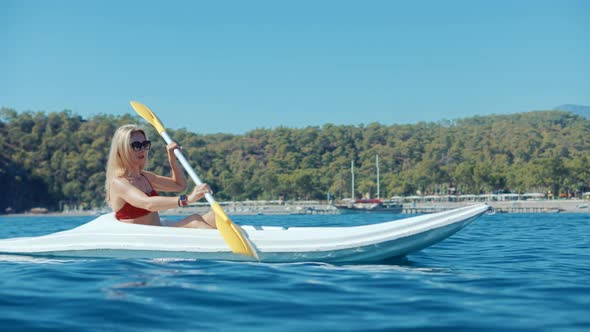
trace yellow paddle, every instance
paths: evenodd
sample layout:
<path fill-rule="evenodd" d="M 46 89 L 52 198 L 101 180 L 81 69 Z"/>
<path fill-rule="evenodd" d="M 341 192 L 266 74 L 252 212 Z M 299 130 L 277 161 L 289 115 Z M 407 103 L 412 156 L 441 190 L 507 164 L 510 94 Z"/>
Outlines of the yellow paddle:
<path fill-rule="evenodd" d="M 215 214 L 216 225 L 222 236 L 231 249 L 233 253 L 248 255 L 258 259 L 258 256 L 252 244 L 244 235 L 239 227 L 233 223 L 225 213 L 220 205 L 215 200 L 211 194 L 207 193 L 205 196 Z M 133 108 L 138 114 L 155 127 L 159 134 L 163 137 L 168 145 L 172 140 L 166 132 L 162 123 L 148 107 L 136 101 L 129 102 Z M 175 149 L 174 152 L 177 158 L 196 184 L 202 184 L 201 180 L 184 157 L 180 149 Z"/>

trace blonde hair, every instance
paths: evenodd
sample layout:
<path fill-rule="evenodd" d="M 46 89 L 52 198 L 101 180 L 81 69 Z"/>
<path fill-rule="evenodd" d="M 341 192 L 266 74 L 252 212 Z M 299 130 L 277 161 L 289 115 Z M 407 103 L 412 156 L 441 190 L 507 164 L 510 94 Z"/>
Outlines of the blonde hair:
<path fill-rule="evenodd" d="M 123 125 L 117 129 L 113 136 L 106 168 L 105 192 L 106 191 L 105 199 L 110 206 L 110 184 L 115 177 L 125 176 L 132 167 L 131 156 L 132 151 L 131 144 L 131 135 L 138 132 L 143 134 L 146 140 L 148 139 L 146 133 L 141 127 L 134 125 Z"/>

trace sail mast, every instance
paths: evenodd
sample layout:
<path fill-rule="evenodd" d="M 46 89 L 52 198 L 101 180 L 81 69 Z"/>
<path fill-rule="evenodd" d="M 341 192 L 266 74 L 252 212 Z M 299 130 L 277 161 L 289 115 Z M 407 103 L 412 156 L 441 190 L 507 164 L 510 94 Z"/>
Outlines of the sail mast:
<path fill-rule="evenodd" d="M 355 185 L 354 168 L 354 162 L 355 161 L 351 160 L 351 172 L 352 176 L 351 187 L 351 198 L 354 202 L 355 196 Z"/>
<path fill-rule="evenodd" d="M 376 158 L 376 163 L 377 181 L 377 194 L 376 198 L 379 199 L 380 199 L 380 181 L 379 164 L 379 156 L 377 153 Z"/>

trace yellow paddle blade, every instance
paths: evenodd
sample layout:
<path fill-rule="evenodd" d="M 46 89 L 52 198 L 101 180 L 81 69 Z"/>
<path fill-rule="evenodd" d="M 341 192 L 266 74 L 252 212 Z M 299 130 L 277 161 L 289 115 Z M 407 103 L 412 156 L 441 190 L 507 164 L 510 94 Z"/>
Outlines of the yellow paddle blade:
<path fill-rule="evenodd" d="M 130 103 L 133 109 L 143 118 L 155 127 L 155 128 L 158 132 L 160 134 L 165 131 L 163 124 L 161 122 L 153 112 L 146 106 L 140 103 L 135 101 L 131 101 Z"/>
<path fill-rule="evenodd" d="M 210 205 L 215 215 L 216 225 L 225 241 L 229 246 L 233 253 L 247 255 L 259 259 L 254 249 L 239 229 L 229 218 L 225 213 L 219 204 L 216 202 Z"/>

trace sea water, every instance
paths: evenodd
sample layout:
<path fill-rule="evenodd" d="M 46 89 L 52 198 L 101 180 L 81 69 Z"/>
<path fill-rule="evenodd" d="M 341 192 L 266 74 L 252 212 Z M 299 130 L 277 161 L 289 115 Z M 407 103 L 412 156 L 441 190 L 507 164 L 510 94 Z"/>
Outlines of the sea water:
<path fill-rule="evenodd" d="M 336 265 L 308 262 L 292 264 L 275 264 L 196 260 L 84 259 L 41 258 L 5 255 L 0 257 L 0 330 L 81 331 L 377 331 L 396 330 L 433 331 L 590 331 L 590 214 L 497 214 L 492 216 L 485 215 L 449 239 L 388 265 Z M 374 223 L 408 216 L 363 214 L 357 215 L 231 216 L 238 224 L 295 226 L 348 226 Z M 41 235 L 72 228 L 94 217 L 0 217 L 0 238 Z"/>

